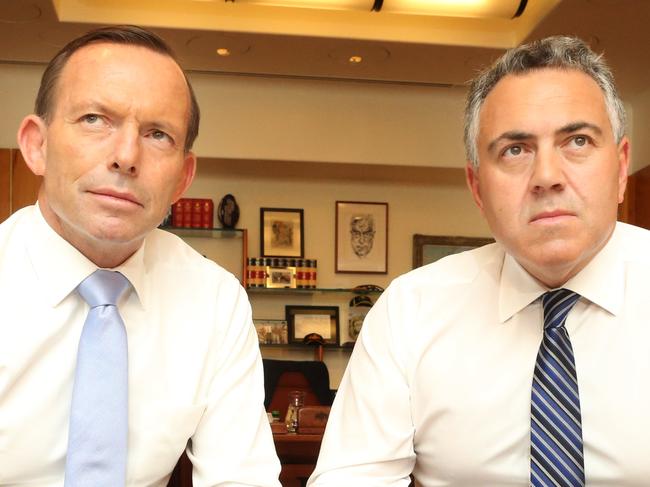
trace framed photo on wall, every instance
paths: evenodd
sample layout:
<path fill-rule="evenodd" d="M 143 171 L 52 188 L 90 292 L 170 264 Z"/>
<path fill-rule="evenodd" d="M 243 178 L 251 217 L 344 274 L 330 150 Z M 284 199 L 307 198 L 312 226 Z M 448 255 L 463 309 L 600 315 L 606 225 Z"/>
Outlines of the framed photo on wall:
<path fill-rule="evenodd" d="M 270 288 L 296 288 L 297 284 L 296 279 L 296 268 L 292 266 L 286 267 L 265 266 L 265 287 Z"/>
<path fill-rule="evenodd" d="M 265 320 L 255 319 L 254 324 L 258 337 L 259 344 L 263 344 L 267 345 L 272 344 L 276 345 L 288 344 L 288 331 L 287 322 L 284 320 Z"/>
<path fill-rule="evenodd" d="M 265 257 L 303 257 L 304 251 L 304 238 L 303 209 L 260 208 L 260 239 L 261 255 Z"/>
<path fill-rule="evenodd" d="M 388 261 L 388 204 L 381 202 L 368 202 L 336 201 L 335 243 L 335 272 L 340 273 L 369 273 L 386 274 Z"/>
<path fill-rule="evenodd" d="M 289 343 L 303 343 L 304 336 L 314 333 L 322 336 L 326 345 L 339 345 L 339 310 L 338 306 L 310 306 L 286 305 L 285 308 L 286 319 L 288 326 Z"/>
<path fill-rule="evenodd" d="M 475 248 L 494 242 L 493 238 L 470 237 L 434 236 L 414 234 L 413 239 L 413 269 L 433 262 L 443 257 Z"/>

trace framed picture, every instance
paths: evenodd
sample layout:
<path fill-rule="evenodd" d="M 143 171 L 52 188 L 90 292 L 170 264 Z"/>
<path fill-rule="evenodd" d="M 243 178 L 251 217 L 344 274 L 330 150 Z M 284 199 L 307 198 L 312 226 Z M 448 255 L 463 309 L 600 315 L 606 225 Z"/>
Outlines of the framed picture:
<path fill-rule="evenodd" d="M 285 307 L 286 319 L 288 326 L 289 343 L 302 343 L 305 336 L 311 333 L 316 333 L 323 337 L 326 345 L 339 345 L 339 308 L 336 306 L 309 306 L 287 305 Z"/>
<path fill-rule="evenodd" d="M 266 266 L 265 271 L 265 287 L 270 288 L 296 288 L 296 267 L 280 267 Z"/>
<path fill-rule="evenodd" d="M 366 294 L 357 294 L 349 301 L 347 340 L 342 346 L 353 346 L 357 339 L 361 330 L 365 318 L 374 303 L 370 296 Z"/>
<path fill-rule="evenodd" d="M 254 325 L 258 336 L 259 344 L 288 344 L 288 328 L 286 320 L 254 320 Z"/>
<path fill-rule="evenodd" d="M 335 271 L 339 273 L 369 273 L 386 274 L 388 261 L 388 203 L 336 201 L 335 247 Z"/>
<path fill-rule="evenodd" d="M 494 242 L 494 239 L 490 238 L 463 237 L 443 236 L 432 236 L 417 234 L 413 235 L 413 269 L 433 262 L 443 257 L 475 248 Z"/>
<path fill-rule="evenodd" d="M 304 251 L 303 209 L 260 208 L 260 233 L 261 255 L 267 257 L 303 257 Z"/>

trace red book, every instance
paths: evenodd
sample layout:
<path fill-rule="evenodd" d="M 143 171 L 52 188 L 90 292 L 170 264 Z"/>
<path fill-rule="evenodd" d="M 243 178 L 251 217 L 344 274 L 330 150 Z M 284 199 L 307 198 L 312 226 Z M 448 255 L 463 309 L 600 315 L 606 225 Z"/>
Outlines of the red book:
<path fill-rule="evenodd" d="M 191 210 L 191 227 L 196 228 L 200 228 L 202 221 L 202 203 L 200 199 L 192 199 Z"/>
<path fill-rule="evenodd" d="M 201 227 L 206 228 L 213 228 L 213 221 L 214 205 L 212 199 L 202 199 Z"/>
<path fill-rule="evenodd" d="M 192 200 L 188 198 L 181 199 L 183 206 L 183 214 L 182 227 L 188 227 L 188 228 L 192 226 Z"/>
<path fill-rule="evenodd" d="M 183 204 L 181 199 L 172 205 L 172 226 L 177 227 L 183 227 Z"/>

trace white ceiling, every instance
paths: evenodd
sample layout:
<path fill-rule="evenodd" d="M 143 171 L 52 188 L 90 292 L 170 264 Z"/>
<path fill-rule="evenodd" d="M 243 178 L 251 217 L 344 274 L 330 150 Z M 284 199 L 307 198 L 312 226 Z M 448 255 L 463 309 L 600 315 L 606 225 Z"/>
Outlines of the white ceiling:
<path fill-rule="evenodd" d="M 421 17 L 405 16 L 382 17 L 381 23 L 374 24 L 377 14 L 356 12 L 352 14 L 311 11 L 307 14 L 275 14 L 265 17 L 264 10 L 251 12 L 249 24 L 245 15 L 233 20 L 209 2 L 194 0 L 135 0 L 128 2 L 113 0 L 56 0 L 61 17 L 73 21 L 59 22 L 52 0 L 0 0 L 0 62 L 44 63 L 67 41 L 96 25 L 119 22 L 137 23 L 151 27 L 169 41 L 186 69 L 193 71 L 237 73 L 280 76 L 353 79 L 405 83 L 459 85 L 470 79 L 475 71 L 501 53 L 503 48 L 518 43 L 518 36 L 528 40 L 555 34 L 575 34 L 589 41 L 596 50 L 603 51 L 613 68 L 622 92 L 628 96 L 649 89 L 650 82 L 650 0 L 545 0 L 551 11 L 540 21 L 508 31 L 513 21 L 487 24 L 474 20 L 463 23 L 450 18 L 435 24 Z M 232 56 L 219 57 L 214 52 L 219 47 L 229 47 Z M 174 15 L 173 7 L 182 1 L 187 10 L 183 15 Z M 363 63 L 352 66 L 347 59 L 352 55 L 362 55 Z M 543 0 L 528 0 L 529 8 Z M 203 14 L 213 7 L 213 17 Z M 428 25 L 432 33 L 426 37 Z"/>

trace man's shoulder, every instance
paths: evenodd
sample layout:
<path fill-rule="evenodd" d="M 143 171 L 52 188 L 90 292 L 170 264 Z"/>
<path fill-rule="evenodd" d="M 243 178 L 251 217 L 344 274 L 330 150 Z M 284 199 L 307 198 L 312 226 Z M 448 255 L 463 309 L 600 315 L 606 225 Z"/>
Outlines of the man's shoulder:
<path fill-rule="evenodd" d="M 145 264 L 148 269 L 171 274 L 178 274 L 179 278 L 184 275 L 189 276 L 203 277 L 211 279 L 216 278 L 236 279 L 232 274 L 213 261 L 203 256 L 178 236 L 161 229 L 155 229 L 146 237 L 145 248 Z"/>
<path fill-rule="evenodd" d="M 9 243 L 9 240 L 13 238 L 21 228 L 25 226 L 33 213 L 34 209 L 34 206 L 28 206 L 18 210 L 12 214 L 4 221 L 0 225 L 0 248 Z"/>
<path fill-rule="evenodd" d="M 498 243 L 492 243 L 478 248 L 446 256 L 434 262 L 413 270 L 396 278 L 394 282 L 394 286 L 409 288 L 434 287 L 439 288 L 464 286 L 474 282 L 478 275 L 486 272 L 497 276 L 503 263 L 504 251 Z"/>
<path fill-rule="evenodd" d="M 641 260 L 642 261 L 650 261 L 650 230 L 644 228 L 621 222 L 617 222 L 615 232 L 620 250 L 626 260 L 633 261 Z"/>

